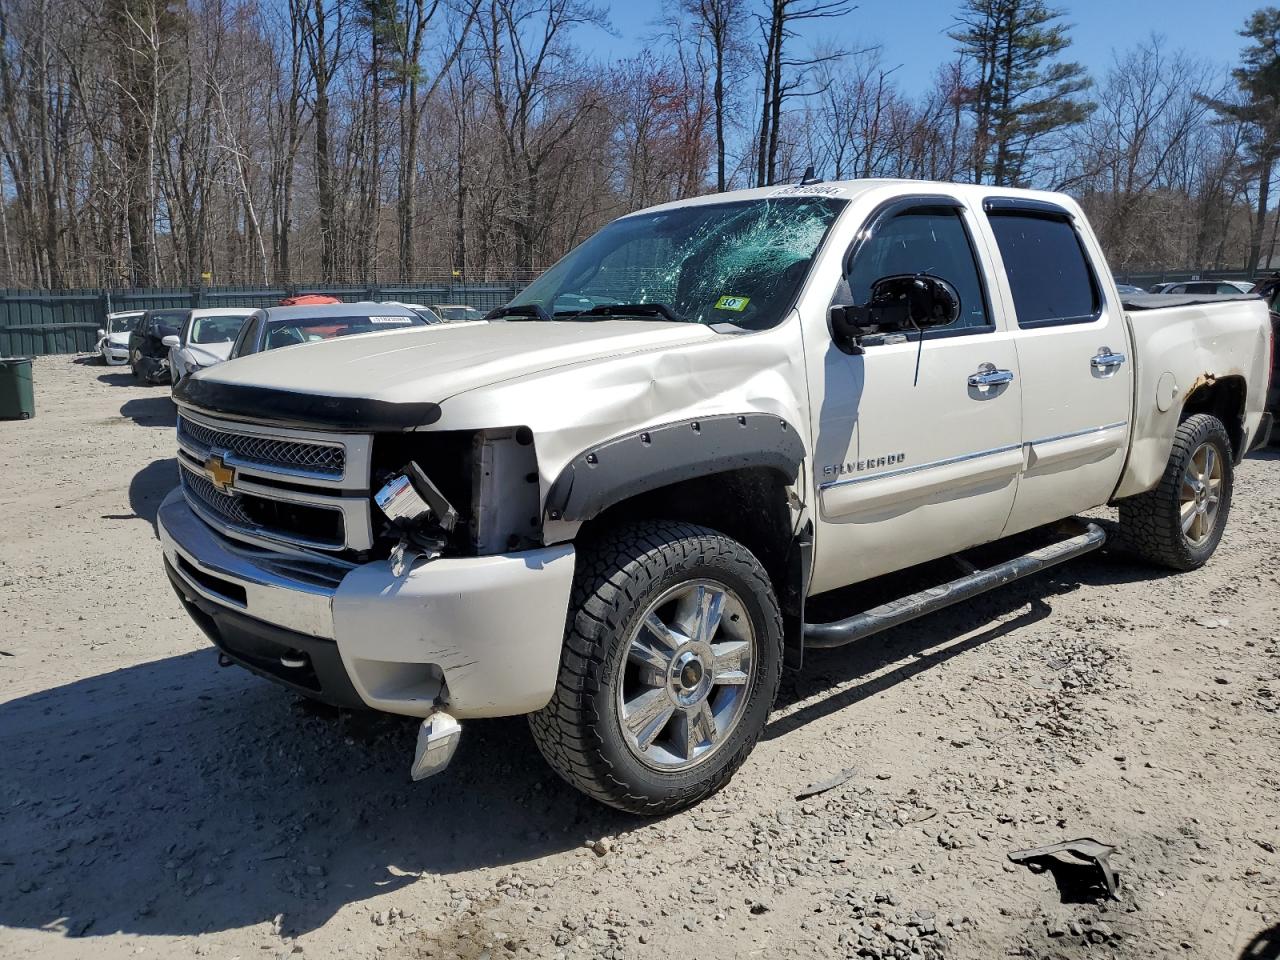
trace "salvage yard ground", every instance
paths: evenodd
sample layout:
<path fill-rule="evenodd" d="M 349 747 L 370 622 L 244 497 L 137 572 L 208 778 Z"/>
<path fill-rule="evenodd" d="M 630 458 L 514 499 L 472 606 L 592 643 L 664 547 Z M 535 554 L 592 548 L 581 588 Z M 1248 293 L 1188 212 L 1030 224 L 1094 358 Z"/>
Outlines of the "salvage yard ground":
<path fill-rule="evenodd" d="M 1226 539 L 1207 569 L 1172 577 L 1103 552 L 847 649 L 810 655 L 804 673 L 788 679 L 763 741 L 730 786 L 696 810 L 647 822 L 604 811 L 562 782 L 539 759 L 523 719 L 467 723 L 455 763 L 435 780 L 408 782 L 413 722 L 315 707 L 239 669 L 223 669 L 164 581 L 153 525 L 159 501 L 175 483 L 173 409 L 166 387 L 136 387 L 128 373 L 61 356 L 36 361 L 37 419 L 0 426 L 0 958 L 241 957 L 517 958 L 942 957 L 1280 958 L 1280 456 L 1272 449 L 1242 465 Z M 1037 873 L 1006 861 L 1008 851 L 1084 836 L 1117 846 L 1120 900 L 1097 900 L 1087 867 Z M 799 802 L 806 786 L 852 771 L 843 784 Z"/>

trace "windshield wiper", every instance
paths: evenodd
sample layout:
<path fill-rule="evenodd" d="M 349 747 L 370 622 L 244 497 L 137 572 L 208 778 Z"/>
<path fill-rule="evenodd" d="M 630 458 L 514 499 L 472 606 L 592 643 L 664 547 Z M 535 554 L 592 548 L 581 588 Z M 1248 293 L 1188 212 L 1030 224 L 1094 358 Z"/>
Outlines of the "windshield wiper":
<path fill-rule="evenodd" d="M 488 314 L 485 319 L 534 319 L 542 321 L 552 321 L 552 316 L 541 306 L 534 303 L 526 304 L 508 305 L 498 308 Z"/>
<path fill-rule="evenodd" d="M 570 319 L 575 317 L 586 316 L 606 318 L 633 317 L 659 317 L 670 322 L 687 322 L 668 305 L 660 302 L 617 304 L 599 305 L 586 310 L 573 312 L 557 312 L 556 317 L 564 316 Z"/>

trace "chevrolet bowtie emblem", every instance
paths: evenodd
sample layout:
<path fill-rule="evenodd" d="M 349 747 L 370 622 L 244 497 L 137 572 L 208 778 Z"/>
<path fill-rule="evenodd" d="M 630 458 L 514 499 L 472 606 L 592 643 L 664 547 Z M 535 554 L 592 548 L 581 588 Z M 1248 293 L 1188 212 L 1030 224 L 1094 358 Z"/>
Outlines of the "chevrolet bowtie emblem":
<path fill-rule="evenodd" d="M 225 494 L 229 493 L 235 478 L 235 469 L 225 464 L 221 455 L 215 454 L 208 457 L 203 463 L 204 470 L 209 479 L 218 491 Z"/>

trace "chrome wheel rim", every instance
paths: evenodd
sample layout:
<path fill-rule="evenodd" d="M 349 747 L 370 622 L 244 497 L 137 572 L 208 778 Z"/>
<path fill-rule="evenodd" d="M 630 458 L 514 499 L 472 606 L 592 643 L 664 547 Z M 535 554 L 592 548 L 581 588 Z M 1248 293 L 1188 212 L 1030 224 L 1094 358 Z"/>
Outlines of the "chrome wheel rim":
<path fill-rule="evenodd" d="M 1221 455 L 1214 444 L 1207 442 L 1200 445 L 1193 454 L 1185 472 L 1180 491 L 1180 516 L 1182 532 L 1187 541 L 1194 546 L 1202 545 L 1213 535 L 1221 502 L 1224 469 Z"/>
<path fill-rule="evenodd" d="M 756 653 L 756 634 L 740 598 L 724 584 L 705 579 L 683 583 L 664 592 L 640 616 L 627 641 L 627 653 L 616 682 L 617 711 L 624 742 L 635 757 L 651 768 L 669 772 L 703 763 L 723 746 L 740 720 L 750 697 Z"/>

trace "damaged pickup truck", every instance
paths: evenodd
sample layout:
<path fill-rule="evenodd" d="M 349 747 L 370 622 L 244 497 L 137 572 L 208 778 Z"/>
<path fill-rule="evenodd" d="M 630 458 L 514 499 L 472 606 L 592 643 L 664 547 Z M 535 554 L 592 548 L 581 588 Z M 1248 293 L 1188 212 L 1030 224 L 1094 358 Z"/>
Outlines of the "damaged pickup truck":
<path fill-rule="evenodd" d="M 1214 554 L 1229 516 L 1234 466 L 1266 437 L 1271 325 L 1258 297 L 1121 298 L 1081 209 L 1064 195 L 920 182 L 856 181 L 740 191 L 663 205 L 618 219 L 571 252 L 483 325 L 377 332 L 284 348 L 201 370 L 177 386 L 180 484 L 158 511 L 165 566 L 184 605 L 229 663 L 236 663 L 314 699 L 423 718 L 411 772 L 416 779 L 445 767 L 468 719 L 528 713 L 537 748 L 567 781 L 608 805 L 650 815 L 697 803 L 727 782 L 762 735 L 785 665 L 799 666 L 805 648 L 841 646 L 1103 546 L 1104 529 L 1072 517 L 1106 503 L 1119 506 L 1118 539 L 1141 558 L 1177 571 L 1197 568 Z M 868 600 L 832 615 L 831 592 L 854 585 Z M 884 585 L 910 567 L 915 586 L 886 595 Z M 923 590 L 914 574 L 944 568 Z"/>

